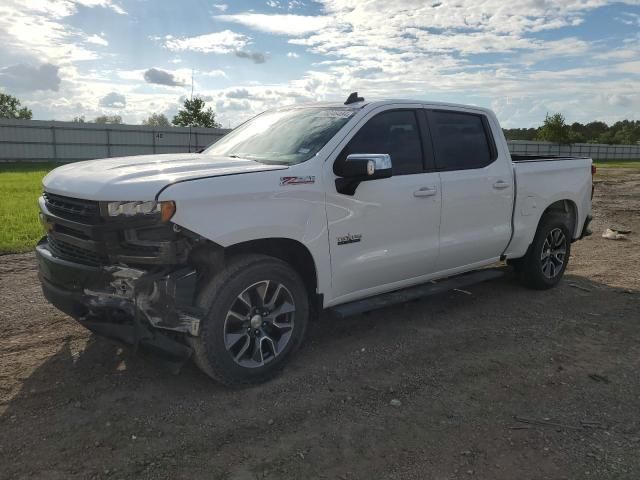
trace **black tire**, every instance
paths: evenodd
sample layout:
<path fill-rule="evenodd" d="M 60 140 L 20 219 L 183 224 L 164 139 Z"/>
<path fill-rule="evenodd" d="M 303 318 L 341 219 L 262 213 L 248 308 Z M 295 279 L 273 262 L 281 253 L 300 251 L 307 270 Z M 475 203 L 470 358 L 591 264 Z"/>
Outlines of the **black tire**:
<path fill-rule="evenodd" d="M 556 286 L 562 278 L 567 266 L 570 256 L 571 242 L 572 236 L 568 226 L 570 222 L 567 216 L 559 214 L 547 214 L 541 220 L 535 236 L 526 256 L 522 258 L 519 267 L 520 278 L 525 285 L 533 289 L 544 290 Z M 559 232 L 562 232 L 563 241 L 562 245 L 551 245 L 548 241 Z M 561 264 L 559 264 L 560 253 L 551 253 L 564 251 Z M 548 257 L 543 259 L 543 250 Z M 551 262 L 550 266 L 547 261 Z"/>
<path fill-rule="evenodd" d="M 194 360 L 201 370 L 215 380 L 226 385 L 236 385 L 260 383 L 269 380 L 280 372 L 285 362 L 299 347 L 303 341 L 309 318 L 309 297 L 303 281 L 299 274 L 284 261 L 265 255 L 245 255 L 231 258 L 223 270 L 215 274 L 201 290 L 196 303 L 207 312 L 200 327 L 200 336 L 189 338 L 194 351 Z M 231 310 L 242 308 L 242 297 L 260 300 L 252 290 L 256 284 L 261 287 L 266 281 L 273 282 L 264 287 L 264 297 L 271 287 L 273 296 L 278 284 L 282 285 L 281 294 L 292 300 L 296 311 L 284 314 L 292 326 L 281 350 L 276 353 L 276 347 L 281 341 L 268 336 L 267 327 L 271 327 L 271 332 L 281 332 L 273 326 L 286 323 L 279 321 L 265 326 L 266 321 L 262 323 L 261 333 L 251 327 L 251 320 L 245 320 L 249 325 L 245 333 L 245 327 Z M 229 335 L 242 335 L 240 349 L 229 348 Z M 229 333 L 227 319 L 235 324 L 236 333 Z M 240 360 L 233 359 L 242 348 L 247 349 Z M 263 360 L 262 364 L 254 359 L 254 355 Z M 248 338 L 249 346 L 245 345 L 244 335 Z M 253 361 L 256 365 L 246 366 Z M 263 344 L 262 340 L 272 339 Z M 268 360 L 263 359 L 265 352 Z M 248 319 L 253 313 L 247 313 Z M 242 366 L 238 361 L 246 362 Z"/>

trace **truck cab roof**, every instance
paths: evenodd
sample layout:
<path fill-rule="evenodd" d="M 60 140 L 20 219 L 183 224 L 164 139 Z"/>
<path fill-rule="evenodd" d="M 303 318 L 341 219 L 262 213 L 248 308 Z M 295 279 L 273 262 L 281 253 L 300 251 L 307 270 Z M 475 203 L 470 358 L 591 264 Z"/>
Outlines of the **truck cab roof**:
<path fill-rule="evenodd" d="M 346 105 L 342 102 L 331 101 L 327 102 L 312 102 L 286 106 L 280 108 L 284 109 L 317 107 L 320 108 L 329 108 L 359 110 L 368 107 L 368 111 L 382 106 L 403 104 L 412 105 L 420 104 L 426 107 L 435 107 L 457 109 L 470 109 L 489 114 L 494 114 L 490 109 L 474 105 L 456 104 L 458 103 L 426 100 L 398 99 L 381 99 L 383 100 L 366 101 L 366 100 L 354 102 Z"/>

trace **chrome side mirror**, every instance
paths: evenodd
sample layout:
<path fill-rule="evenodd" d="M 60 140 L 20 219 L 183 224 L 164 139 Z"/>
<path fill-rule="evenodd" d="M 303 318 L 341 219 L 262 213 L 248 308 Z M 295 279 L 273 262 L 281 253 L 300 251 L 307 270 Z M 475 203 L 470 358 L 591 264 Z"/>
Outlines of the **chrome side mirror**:
<path fill-rule="evenodd" d="M 381 178 L 387 178 L 392 176 L 392 164 L 390 155 L 386 154 L 351 154 L 348 155 L 339 172 L 339 176 L 346 178 L 358 179 L 361 181 L 371 180 Z"/>
<path fill-rule="evenodd" d="M 390 155 L 386 154 L 351 154 L 346 157 L 345 161 L 335 167 L 335 172 L 340 178 L 336 179 L 336 187 L 338 192 L 349 195 L 353 195 L 360 182 L 392 177 L 392 163 Z"/>

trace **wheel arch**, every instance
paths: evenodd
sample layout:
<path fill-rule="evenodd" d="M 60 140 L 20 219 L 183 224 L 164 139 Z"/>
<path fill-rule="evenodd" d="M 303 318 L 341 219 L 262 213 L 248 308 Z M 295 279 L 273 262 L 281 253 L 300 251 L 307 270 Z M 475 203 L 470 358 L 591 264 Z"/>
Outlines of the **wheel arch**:
<path fill-rule="evenodd" d="M 251 240 L 232 245 L 225 248 L 225 256 L 234 256 L 246 253 L 258 253 L 275 257 L 280 259 L 286 262 L 294 268 L 301 276 L 309 292 L 316 293 L 318 286 L 318 281 L 317 270 L 313 256 L 307 247 L 302 243 L 296 240 L 288 238 L 276 237 Z"/>
<path fill-rule="evenodd" d="M 565 216 L 567 220 L 567 226 L 572 235 L 572 239 L 577 237 L 580 233 L 577 231 L 578 225 L 578 210 L 574 201 L 570 199 L 561 199 L 550 204 L 543 212 L 538 221 L 537 230 L 546 215 L 553 214 L 559 214 Z"/>
<path fill-rule="evenodd" d="M 566 220 L 567 229 L 571 232 L 572 241 L 580 236 L 579 214 L 577 206 L 574 200 L 566 198 L 555 199 L 544 208 L 538 215 L 535 220 L 531 217 L 522 216 L 521 219 L 529 218 L 532 220 L 526 222 L 522 221 L 518 223 L 519 227 L 516 231 L 516 236 L 513 242 L 509 245 L 506 257 L 512 263 L 517 260 L 526 256 L 533 242 L 541 224 L 548 215 L 557 214 L 564 216 Z"/>
<path fill-rule="evenodd" d="M 322 295 L 319 291 L 319 282 L 317 265 L 311 252 L 302 242 L 290 238 L 278 237 L 270 237 L 245 241 L 223 247 L 211 241 L 207 241 L 193 250 L 190 259 L 192 264 L 207 277 L 214 274 L 231 258 L 245 254 L 262 254 L 277 258 L 289 264 L 303 279 L 313 305 L 322 306 Z"/>

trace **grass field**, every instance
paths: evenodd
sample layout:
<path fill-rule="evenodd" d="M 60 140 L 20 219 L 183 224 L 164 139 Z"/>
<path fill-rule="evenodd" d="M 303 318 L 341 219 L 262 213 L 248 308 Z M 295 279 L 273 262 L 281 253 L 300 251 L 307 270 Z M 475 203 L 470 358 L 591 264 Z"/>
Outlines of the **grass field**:
<path fill-rule="evenodd" d="M 0 231 L 0 254 L 28 251 L 34 247 L 36 243 L 43 234 L 38 218 L 37 199 L 41 192 L 41 181 L 48 171 L 58 165 L 49 163 L 39 164 L 0 164 L 0 220 L 2 227 Z M 596 162 L 597 168 L 640 168 L 640 159 L 630 161 Z"/>
<path fill-rule="evenodd" d="M 54 168 L 55 164 L 0 164 L 0 220 L 2 227 L 0 231 L 0 254 L 31 250 L 39 238 L 44 234 L 38 219 L 38 212 L 37 199 L 41 192 L 41 181 L 48 171 Z"/>
<path fill-rule="evenodd" d="M 598 161 L 594 162 L 597 168 L 640 168 L 640 159 L 636 160 L 632 160 L 610 161 L 602 162 Z"/>

